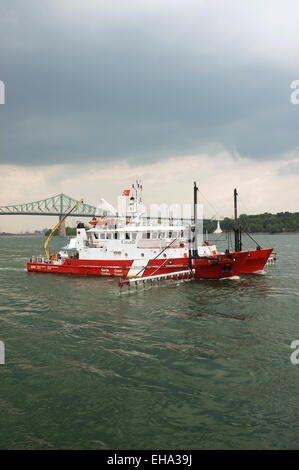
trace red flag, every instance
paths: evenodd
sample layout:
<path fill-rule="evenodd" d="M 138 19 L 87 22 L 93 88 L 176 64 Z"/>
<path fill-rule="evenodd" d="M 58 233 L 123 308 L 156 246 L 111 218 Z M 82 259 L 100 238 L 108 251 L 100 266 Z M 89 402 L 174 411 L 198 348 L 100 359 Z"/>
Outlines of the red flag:
<path fill-rule="evenodd" d="M 125 196 L 129 196 L 130 194 L 130 189 L 126 189 L 125 191 L 124 189 L 122 195 Z"/>

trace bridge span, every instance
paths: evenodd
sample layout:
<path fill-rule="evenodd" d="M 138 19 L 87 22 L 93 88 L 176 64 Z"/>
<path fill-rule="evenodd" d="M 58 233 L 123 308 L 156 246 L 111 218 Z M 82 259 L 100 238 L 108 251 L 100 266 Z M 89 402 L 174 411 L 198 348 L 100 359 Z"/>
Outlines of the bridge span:
<path fill-rule="evenodd" d="M 58 216 L 60 220 L 75 204 L 77 200 L 62 193 L 45 199 L 44 199 L 28 203 L 0 206 L 0 215 L 25 215 L 54 216 Z M 82 202 L 68 217 L 86 217 L 90 218 L 94 216 L 97 210 L 96 206 L 90 205 Z M 61 234 L 65 233 L 65 228 L 63 225 Z"/>

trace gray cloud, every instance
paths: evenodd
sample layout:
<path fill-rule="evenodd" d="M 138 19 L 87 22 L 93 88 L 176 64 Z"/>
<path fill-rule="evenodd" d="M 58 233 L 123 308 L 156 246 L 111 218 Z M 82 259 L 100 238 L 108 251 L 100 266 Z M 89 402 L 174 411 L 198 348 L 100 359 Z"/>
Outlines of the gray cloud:
<path fill-rule="evenodd" d="M 247 0 L 240 1 L 241 7 L 228 0 L 224 9 L 220 1 L 204 2 L 183 2 L 166 0 L 162 3 L 153 1 L 150 9 L 146 0 L 119 2 L 83 2 L 54 1 L 50 4 L 34 0 L 26 2 L 12 0 L 8 6 L 1 6 L 0 27 L 1 80 L 6 84 L 6 104 L 0 108 L 0 162 L 27 164 L 91 161 L 108 161 L 124 157 L 136 162 L 153 160 L 174 155 L 184 155 L 223 147 L 233 152 L 255 159 L 278 157 L 298 146 L 299 108 L 290 104 L 290 82 L 298 76 L 298 61 L 294 43 L 298 43 L 297 28 L 292 26 L 293 8 L 299 10 L 295 1 L 264 3 L 263 7 L 253 9 Z M 277 34 L 283 25 L 284 13 L 289 27 Z"/>
<path fill-rule="evenodd" d="M 299 175 L 299 161 L 297 160 L 293 161 L 290 161 L 286 163 L 277 169 L 277 174 L 280 176 L 290 176 Z"/>

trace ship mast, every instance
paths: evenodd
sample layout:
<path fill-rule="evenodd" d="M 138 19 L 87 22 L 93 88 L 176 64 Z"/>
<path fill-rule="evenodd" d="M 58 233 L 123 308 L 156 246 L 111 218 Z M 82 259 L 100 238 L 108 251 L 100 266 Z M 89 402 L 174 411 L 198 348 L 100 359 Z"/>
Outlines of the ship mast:
<path fill-rule="evenodd" d="M 238 222 L 237 203 L 237 195 L 238 197 L 237 189 L 234 189 L 234 227 L 235 247 L 235 251 L 238 252 L 242 250 L 241 232 L 241 228 L 239 226 Z"/>
<path fill-rule="evenodd" d="M 196 259 L 198 256 L 198 230 L 197 211 L 197 196 L 198 188 L 196 184 L 196 182 L 194 182 L 194 240 L 193 251 L 193 255 Z"/>
<path fill-rule="evenodd" d="M 134 217 L 139 214 L 138 213 L 142 200 L 141 197 L 141 193 L 143 188 L 141 182 L 137 179 L 135 183 L 131 186 L 130 192 L 131 196 L 130 196 L 128 212 L 129 217 Z"/>

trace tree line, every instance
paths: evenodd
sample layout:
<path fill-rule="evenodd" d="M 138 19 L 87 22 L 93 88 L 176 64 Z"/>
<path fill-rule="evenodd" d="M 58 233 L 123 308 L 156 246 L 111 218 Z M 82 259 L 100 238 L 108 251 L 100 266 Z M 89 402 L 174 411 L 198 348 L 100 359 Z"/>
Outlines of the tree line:
<path fill-rule="evenodd" d="M 292 213 L 288 212 L 281 212 L 276 214 L 266 213 L 254 215 L 241 214 L 238 219 L 238 222 L 241 228 L 244 232 L 257 233 L 262 233 L 260 232 L 269 233 L 294 232 L 299 231 L 299 212 Z M 212 233 L 217 227 L 217 220 L 206 219 L 203 223 L 203 228 L 204 232 Z M 222 231 L 232 231 L 234 227 L 234 219 L 226 217 L 220 223 Z M 66 236 L 76 236 L 76 228 L 66 227 Z M 50 235 L 51 228 L 45 231 L 46 236 Z M 58 230 L 57 232 L 53 235 L 58 235 Z"/>
<path fill-rule="evenodd" d="M 238 218 L 238 222 L 242 230 L 246 232 L 257 233 L 263 232 L 268 233 L 294 232 L 299 231 L 299 212 L 292 213 L 288 212 L 281 212 L 276 214 L 266 213 L 254 215 L 241 214 Z M 226 217 L 220 223 L 222 231 L 229 231 L 234 229 L 234 219 Z M 205 220 L 203 225 L 204 227 L 204 231 L 213 232 L 217 226 L 217 221 L 213 220 Z"/>

